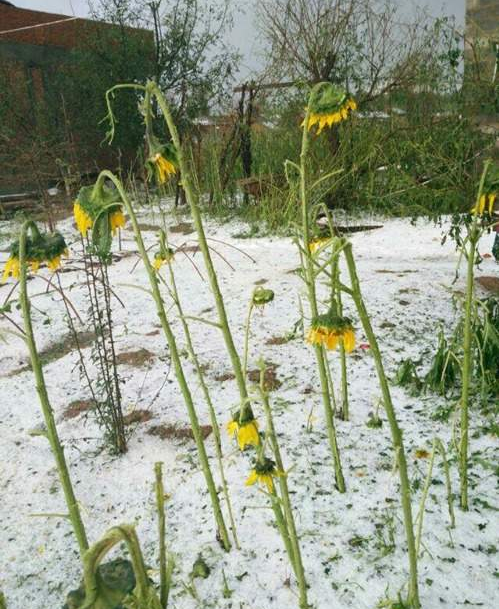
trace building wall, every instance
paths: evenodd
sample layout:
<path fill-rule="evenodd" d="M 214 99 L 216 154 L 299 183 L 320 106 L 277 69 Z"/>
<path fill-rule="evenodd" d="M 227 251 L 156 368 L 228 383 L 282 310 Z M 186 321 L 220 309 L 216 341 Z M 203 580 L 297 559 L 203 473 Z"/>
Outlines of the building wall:
<path fill-rule="evenodd" d="M 53 117 L 60 116 L 61 93 L 57 87 L 57 71 L 67 68 L 73 72 L 72 51 L 80 48 L 84 49 L 90 37 L 107 40 L 111 27 L 126 38 L 139 42 L 134 48 L 138 48 L 147 56 L 153 57 L 154 41 L 152 32 L 133 28 L 120 29 L 116 26 L 86 19 L 75 19 L 63 15 L 17 8 L 0 0 L 0 105 L 3 97 L 7 118 L 24 114 L 35 128 L 43 124 L 51 128 Z M 111 151 L 108 147 L 92 147 L 96 155 L 86 158 L 82 155 L 84 171 L 97 165 L 109 164 Z M 0 189 L 11 190 L 15 185 L 7 174 L 6 168 L 11 165 L 8 150 L 0 150 Z M 51 167 L 42 167 L 42 173 L 48 176 L 57 171 L 57 167 Z M 26 175 L 22 170 L 12 170 L 11 176 Z M 6 81 L 10 91 L 2 96 L 2 87 Z M 80 138 L 78 145 L 79 150 L 89 149 Z M 29 136 L 24 135 L 25 140 L 29 145 Z M 78 73 L 75 69 L 75 79 Z M 13 181 L 18 182 L 17 176 Z"/>

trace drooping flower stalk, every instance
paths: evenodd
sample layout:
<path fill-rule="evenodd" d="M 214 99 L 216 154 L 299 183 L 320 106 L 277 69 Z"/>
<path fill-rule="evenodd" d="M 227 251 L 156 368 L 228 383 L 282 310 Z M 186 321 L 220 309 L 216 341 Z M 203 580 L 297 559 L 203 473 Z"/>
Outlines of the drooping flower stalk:
<path fill-rule="evenodd" d="M 309 121 L 312 113 L 311 104 L 308 104 L 302 132 L 302 142 L 300 158 L 300 194 L 302 213 L 302 233 L 303 255 L 305 259 L 304 273 L 308 296 L 310 310 L 312 318 L 316 318 L 319 314 L 316 290 L 316 276 L 310 247 L 311 237 L 309 222 L 310 212 L 308 198 L 308 190 L 307 169 L 309 145 Z M 337 488 L 341 493 L 346 490 L 342 469 L 340 453 L 337 439 L 329 384 L 327 374 L 324 347 L 315 343 L 314 347 L 320 380 L 324 413 L 330 446 L 332 454 Z M 317 89 L 315 86 L 311 93 L 310 98 L 312 100 Z"/>
<path fill-rule="evenodd" d="M 47 435 L 56 464 L 68 511 L 68 517 L 72 525 L 82 557 L 88 547 L 88 542 L 78 503 L 75 496 L 63 448 L 59 438 L 51 404 L 49 399 L 42 366 L 36 344 L 31 317 L 31 306 L 27 289 L 27 270 L 26 247 L 27 234 L 30 229 L 38 232 L 32 221 L 27 221 L 22 225 L 19 237 L 20 296 L 20 300 L 25 332 L 25 339 L 28 346 L 32 368 L 35 378 L 37 391 L 47 430 Z"/>
<path fill-rule="evenodd" d="M 107 178 L 112 181 L 129 216 L 139 252 L 148 275 L 152 294 L 156 307 L 156 311 L 169 347 L 170 353 L 173 363 L 176 377 L 187 408 L 201 466 L 203 471 L 210 496 L 215 519 L 218 527 L 218 532 L 224 548 L 228 551 L 230 547 L 229 535 L 224 520 L 217 492 L 210 467 L 197 414 L 189 387 L 187 383 L 175 337 L 167 317 L 159 287 L 159 281 L 144 244 L 139 224 L 132 205 L 119 179 L 111 171 L 105 170 L 99 174 L 96 187 Z"/>
<path fill-rule="evenodd" d="M 383 399 L 383 405 L 389 422 L 394 452 L 397 462 L 401 489 L 400 494 L 408 551 L 409 569 L 408 604 L 413 609 L 420 609 L 418 581 L 417 553 L 414 532 L 411 499 L 411 490 L 401 429 L 400 429 L 391 397 L 389 386 L 385 373 L 381 354 L 362 295 L 351 244 L 343 238 L 341 244 L 347 264 L 351 286 L 350 294 L 355 304 L 374 359 Z"/>

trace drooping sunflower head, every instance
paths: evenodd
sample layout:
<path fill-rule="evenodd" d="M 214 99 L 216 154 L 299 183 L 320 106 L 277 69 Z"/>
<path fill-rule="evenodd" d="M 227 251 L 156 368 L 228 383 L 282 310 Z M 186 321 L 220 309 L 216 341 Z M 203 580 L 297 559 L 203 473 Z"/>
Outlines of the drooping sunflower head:
<path fill-rule="evenodd" d="M 270 289 L 266 289 L 259 285 L 253 292 L 252 297 L 252 301 L 253 305 L 258 307 L 262 307 L 269 303 L 273 301 L 275 296 L 274 292 Z"/>
<path fill-rule="evenodd" d="M 482 193 L 478 202 L 473 207 L 471 211 L 472 214 L 482 215 L 486 214 L 490 216 L 493 214 L 496 202 L 498 200 L 499 190 L 499 164 L 495 164 L 490 166 L 485 177 Z"/>
<path fill-rule="evenodd" d="M 25 249 L 25 256 L 31 272 L 36 273 L 42 263 L 45 263 L 49 269 L 53 272 L 59 268 L 62 256 L 67 255 L 68 251 L 64 237 L 59 232 L 49 233 L 40 233 L 33 223 L 30 233 L 26 236 Z M 6 281 L 9 277 L 18 278 L 20 275 L 20 248 L 19 239 L 11 244 L 10 249 L 10 255 L 5 266 L 2 278 L 2 283 Z"/>
<path fill-rule="evenodd" d="M 258 423 L 254 416 L 251 407 L 247 406 L 243 410 L 239 410 L 234 413 L 231 420 L 227 423 L 227 428 L 229 435 L 235 437 L 237 440 L 240 450 L 244 450 L 248 446 L 258 446 L 260 443 L 260 438 L 258 428 Z"/>
<path fill-rule="evenodd" d="M 326 126 L 330 127 L 348 118 L 352 111 L 357 110 L 357 105 L 354 99 L 348 96 L 345 90 L 329 82 L 321 82 L 312 89 L 309 100 L 307 125 L 305 122 L 301 125 L 310 131 L 316 124 L 318 126 L 317 133 L 318 135 Z"/>
<path fill-rule="evenodd" d="M 355 335 L 351 320 L 347 317 L 339 316 L 336 312 L 335 307 L 332 307 L 328 313 L 320 315 L 312 319 L 311 326 L 307 336 L 307 341 L 311 344 L 322 346 L 329 350 L 335 350 L 341 343 L 348 354 L 355 348 Z"/>
<path fill-rule="evenodd" d="M 158 234 L 159 244 L 159 250 L 155 254 L 153 264 L 154 269 L 158 272 L 162 265 L 166 263 L 170 263 L 173 259 L 175 254 L 174 250 L 168 246 L 166 234 L 164 230 L 160 229 Z"/>
<path fill-rule="evenodd" d="M 56 233 L 49 234 L 44 237 L 45 243 L 45 261 L 49 269 L 54 273 L 61 265 L 61 258 L 68 255 L 68 249 L 64 238 L 61 233 L 55 232 Z M 28 260 L 31 260 L 28 255 Z"/>
<path fill-rule="evenodd" d="M 164 184 L 177 172 L 178 162 L 177 152 L 173 144 L 160 144 L 156 138 L 152 137 L 149 142 L 149 155 L 146 164 L 148 179 L 155 177 L 159 185 Z"/>
<path fill-rule="evenodd" d="M 274 489 L 274 482 L 273 478 L 275 477 L 284 475 L 284 473 L 277 470 L 275 462 L 272 459 L 265 457 L 255 460 L 253 469 L 251 471 L 249 476 L 245 482 L 246 486 L 250 486 L 256 483 L 267 489 L 269 493 L 273 493 Z"/>
<path fill-rule="evenodd" d="M 116 234 L 117 230 L 125 226 L 126 221 L 120 196 L 116 189 L 107 187 L 99 180 L 94 186 L 87 186 L 81 188 L 74 203 L 74 217 L 78 230 L 83 237 L 87 236 L 89 230 L 92 230 L 92 240 L 96 253 L 103 259 L 108 258 L 112 242 L 112 236 Z"/>
<path fill-rule="evenodd" d="M 155 253 L 154 259 L 153 266 L 156 271 L 160 271 L 159 270 L 163 264 L 171 262 L 174 258 L 175 253 L 173 249 L 169 247 L 165 247 L 167 248 L 161 249 Z"/>

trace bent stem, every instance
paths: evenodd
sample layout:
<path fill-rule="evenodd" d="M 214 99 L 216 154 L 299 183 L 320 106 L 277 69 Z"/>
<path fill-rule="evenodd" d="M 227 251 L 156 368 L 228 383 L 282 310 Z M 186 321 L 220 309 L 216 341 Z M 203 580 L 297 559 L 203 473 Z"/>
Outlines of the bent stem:
<path fill-rule="evenodd" d="M 99 565 L 110 550 L 123 541 L 126 545 L 131 561 L 136 583 L 133 595 L 138 607 L 146 607 L 150 609 L 162 609 L 161 603 L 149 580 L 140 544 L 133 526 L 127 525 L 120 525 L 112 528 L 86 552 L 83 558 L 83 565 L 84 569 L 83 578 L 85 593 L 85 602 L 82 609 L 100 607 L 103 601 L 110 592 L 116 598 L 116 591 L 109 588 L 104 583 L 99 573 Z"/>
<path fill-rule="evenodd" d="M 152 294 L 156 307 L 156 311 L 169 347 L 171 358 L 173 362 L 176 377 L 178 382 L 187 408 L 200 461 L 210 496 L 216 522 L 224 550 L 230 551 L 230 544 L 228 532 L 224 521 L 217 492 L 209 464 L 204 442 L 192 396 L 186 380 L 175 338 L 167 317 L 159 288 L 158 278 L 149 258 L 135 213 L 130 201 L 119 179 L 109 170 L 105 170 L 100 173 L 97 181 L 96 188 L 100 180 L 110 179 L 117 189 L 131 221 L 137 246 L 148 275 Z"/>
<path fill-rule="evenodd" d="M 318 313 L 318 308 L 316 292 L 314 267 L 309 248 L 310 242 L 309 213 L 307 191 L 307 179 L 306 166 L 309 144 L 308 131 L 306 127 L 311 110 L 307 109 L 303 130 L 300 160 L 300 193 L 302 212 L 302 226 L 303 254 L 305 258 L 304 271 L 310 309 L 312 317 L 316 317 Z M 325 355 L 322 346 L 314 345 L 320 380 L 323 405 L 329 441 L 332 454 L 337 488 L 342 493 L 346 491 L 335 427 L 334 418 L 327 372 Z"/>
<path fill-rule="evenodd" d="M 25 336 L 29 351 L 32 369 L 35 377 L 37 391 L 47 430 L 47 437 L 56 462 L 60 480 L 68 510 L 68 516 L 73 528 L 78 544 L 81 557 L 88 548 L 87 537 L 77 501 L 74 492 L 62 445 L 59 438 L 52 408 L 49 399 L 46 385 L 34 335 L 31 316 L 31 305 L 27 290 L 26 238 L 28 229 L 32 229 L 34 225 L 32 221 L 27 221 L 22 226 L 19 239 L 20 287 L 20 300 L 24 324 Z"/>
<path fill-rule="evenodd" d="M 185 159 L 179 136 L 171 111 L 167 102 L 160 90 L 154 82 L 149 82 L 146 86 L 156 98 L 165 119 L 167 127 L 177 152 L 178 163 L 182 177 L 182 185 L 190 208 L 193 221 L 198 237 L 199 246 L 203 256 L 212 293 L 214 297 L 220 324 L 227 350 L 229 354 L 240 395 L 242 408 L 248 404 L 248 392 L 239 355 L 236 349 L 230 328 L 223 298 L 205 234 L 196 192 L 193 186 L 192 173 Z"/>
<path fill-rule="evenodd" d="M 409 578 L 408 601 L 412 609 L 421 609 L 418 586 L 417 554 L 414 533 L 410 485 L 402 435 L 397 419 L 390 392 L 377 339 L 372 327 L 368 313 L 362 296 L 351 244 L 343 239 L 343 248 L 351 283 L 351 295 L 354 301 L 374 359 L 383 399 L 383 403 L 390 427 L 394 452 L 397 457 L 401 491 L 401 500 L 408 551 L 409 569 Z"/>
<path fill-rule="evenodd" d="M 269 436 L 277 468 L 283 475 L 279 476 L 279 483 L 281 494 L 281 499 L 284 510 L 284 515 L 292 552 L 291 551 L 290 558 L 297 578 L 300 594 L 300 599 L 299 603 L 301 609 L 307 609 L 309 605 L 307 599 L 307 586 L 296 527 L 287 482 L 287 477 L 285 471 L 274 425 L 268 394 L 265 390 L 265 364 L 262 360 L 260 363 L 260 376 L 259 391 L 266 417 L 266 435 Z"/>

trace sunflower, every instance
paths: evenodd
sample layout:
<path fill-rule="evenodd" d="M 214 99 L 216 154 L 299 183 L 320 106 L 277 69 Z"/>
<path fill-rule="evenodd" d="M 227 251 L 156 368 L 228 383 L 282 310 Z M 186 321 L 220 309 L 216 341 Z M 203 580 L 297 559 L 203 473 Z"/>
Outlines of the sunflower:
<path fill-rule="evenodd" d="M 237 411 L 227 425 L 227 429 L 230 436 L 236 436 L 240 450 L 244 450 L 246 446 L 258 446 L 260 443 L 260 439 L 258 429 L 258 423 L 253 414 L 252 410 L 248 407 L 243 411 L 242 418 L 240 411 Z"/>
<path fill-rule="evenodd" d="M 306 127 L 309 131 L 316 125 L 318 125 L 317 134 L 320 134 L 325 126 L 330 127 L 347 119 L 352 111 L 357 110 L 357 103 L 351 98 L 349 98 L 344 90 L 330 83 L 324 82 L 318 84 L 312 91 L 309 102 L 309 107 L 307 108 L 308 118 L 303 121 L 302 127 Z"/>
<path fill-rule="evenodd" d="M 344 103 L 338 110 L 332 112 L 318 113 L 311 112 L 309 116 L 308 125 L 307 127 L 309 131 L 317 124 L 318 125 L 317 134 L 318 136 L 326 126 L 330 128 L 334 125 L 339 123 L 348 118 L 351 111 L 355 111 L 357 108 L 357 103 L 352 99 L 347 99 Z"/>
<path fill-rule="evenodd" d="M 497 197 L 497 193 L 490 193 L 488 194 L 483 194 L 481 195 L 478 203 L 472 208 L 471 213 L 474 214 L 483 215 L 486 210 L 489 215 L 492 215 L 494 209 L 494 205 Z"/>
<path fill-rule="evenodd" d="M 274 483 L 273 478 L 277 476 L 282 476 L 284 473 L 276 469 L 274 460 L 264 457 L 263 460 L 256 461 L 255 465 L 245 483 L 246 486 L 250 486 L 256 483 L 265 488 L 266 487 L 269 493 L 274 493 Z"/>
<path fill-rule="evenodd" d="M 25 247 L 25 259 L 32 273 L 36 273 L 39 269 L 41 264 L 45 262 L 50 270 L 55 271 L 60 267 L 61 257 L 68 254 L 67 246 L 63 236 L 59 232 L 51 233 L 40 233 L 37 227 L 33 224 L 30 228 L 31 233 L 26 236 Z M 14 241 L 10 247 L 10 256 L 6 263 L 2 277 L 2 283 L 6 281 L 9 277 L 19 278 L 20 274 L 20 261 L 19 254 L 20 246 L 19 241 Z"/>
<path fill-rule="evenodd" d="M 165 158 L 162 154 L 158 152 L 152 158 L 154 165 L 155 165 L 158 179 L 158 181 L 162 184 L 168 181 L 170 175 L 176 174 L 176 168 L 174 164 L 170 161 Z"/>
<path fill-rule="evenodd" d="M 110 213 L 109 218 L 111 230 L 114 236 L 118 228 L 124 228 L 126 221 L 123 212 L 122 207 Z"/>
<path fill-rule="evenodd" d="M 349 353 L 355 348 L 355 335 L 353 327 L 349 318 L 338 316 L 333 310 L 323 315 L 318 316 L 312 320 L 312 324 L 307 336 L 307 341 L 311 344 L 322 346 L 329 350 L 333 350 L 337 348 L 341 342 L 346 352 Z"/>
<path fill-rule="evenodd" d="M 93 221 L 89 214 L 85 211 L 78 201 L 76 200 L 73 207 L 74 217 L 78 230 L 83 237 L 86 237 L 88 230 L 91 229 L 93 225 Z"/>

